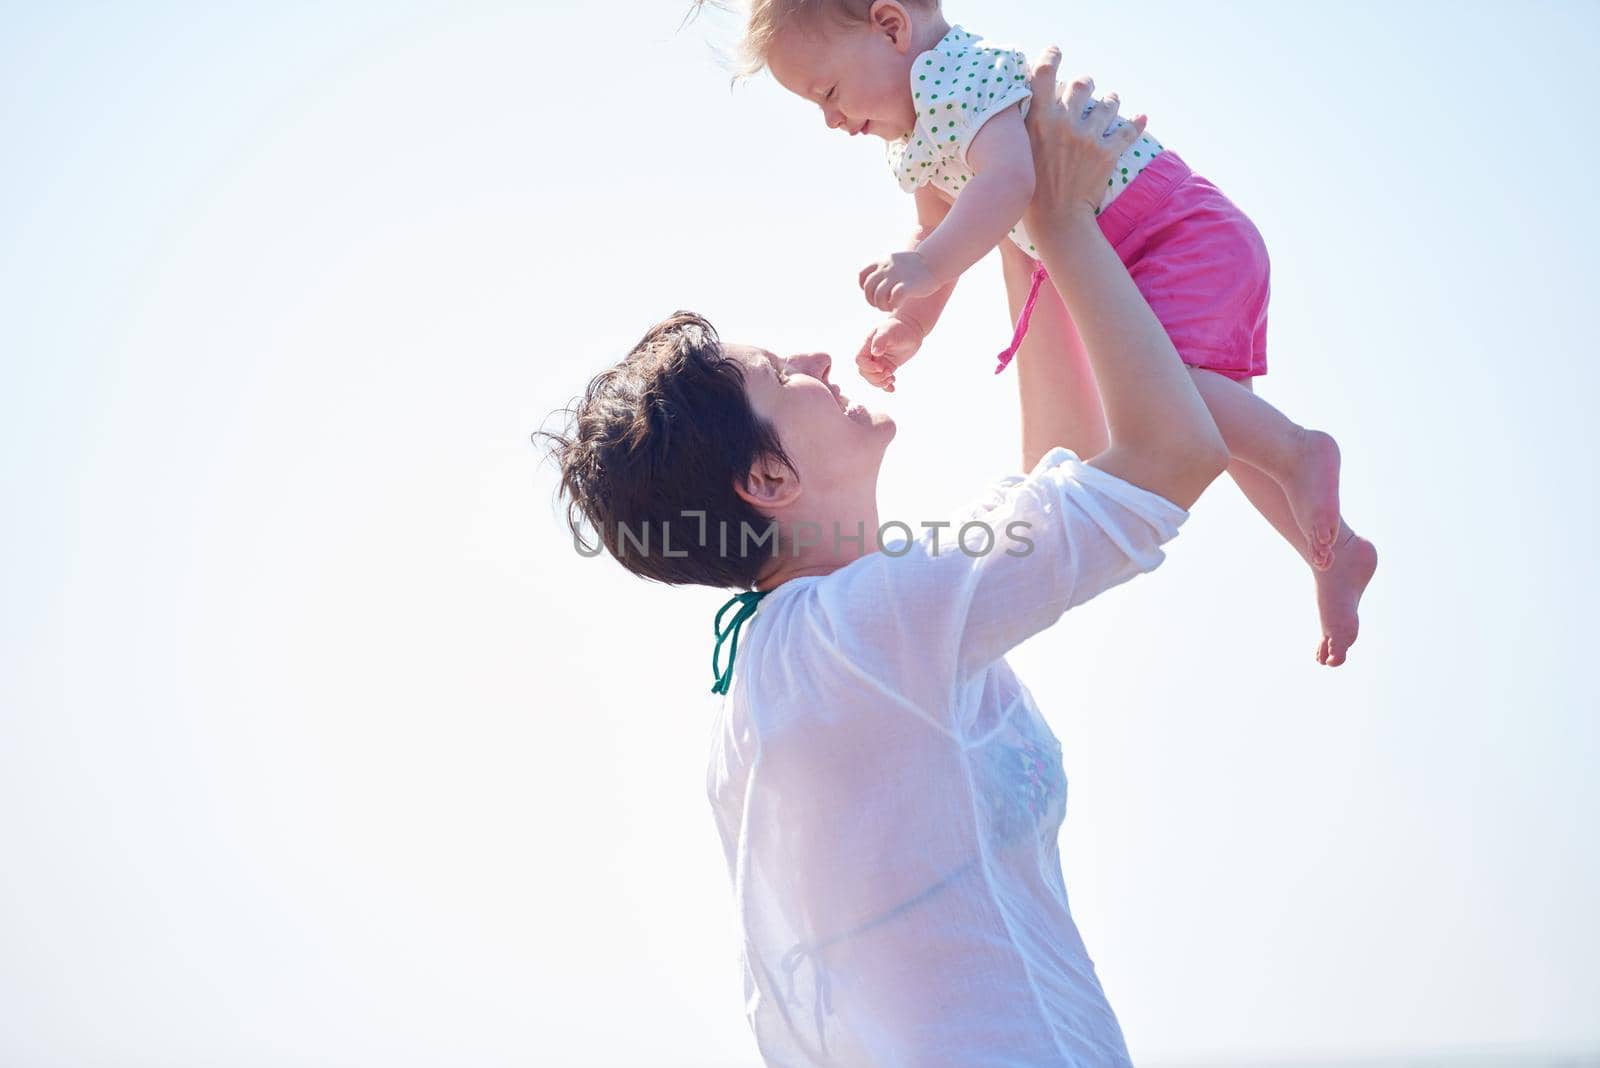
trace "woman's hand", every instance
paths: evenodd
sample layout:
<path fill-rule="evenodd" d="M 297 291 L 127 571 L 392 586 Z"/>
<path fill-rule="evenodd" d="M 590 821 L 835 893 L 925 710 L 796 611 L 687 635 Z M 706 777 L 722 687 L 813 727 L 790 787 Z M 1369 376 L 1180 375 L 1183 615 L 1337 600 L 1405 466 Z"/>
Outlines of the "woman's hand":
<path fill-rule="evenodd" d="M 1093 100 L 1094 80 L 1082 76 L 1069 85 L 1064 103 L 1057 90 L 1057 75 L 1062 53 L 1053 46 L 1045 51 L 1031 77 L 1033 96 L 1026 122 L 1036 169 L 1036 190 L 1023 221 L 1030 234 L 1054 227 L 1069 213 L 1084 212 L 1092 216 L 1102 201 L 1115 161 L 1144 131 L 1147 119 L 1142 114 L 1121 128 L 1114 129 L 1120 100 L 1113 92 L 1099 102 Z"/>
<path fill-rule="evenodd" d="M 1116 99 L 1109 95 L 1102 105 L 1088 110 L 1093 86 L 1087 77 L 1074 82 L 1063 104 L 1054 85 L 1060 52 L 1050 48 L 1034 71 L 1034 96 L 1027 123 L 1037 171 L 1037 189 L 1025 223 L 1040 256 L 1082 339 L 1104 411 L 1109 444 L 1089 463 L 1187 509 L 1229 463 L 1224 442 L 1169 337 L 1102 232 L 1093 214 L 1102 200 L 1114 161 L 1143 129 L 1143 117 L 1115 130 Z"/>

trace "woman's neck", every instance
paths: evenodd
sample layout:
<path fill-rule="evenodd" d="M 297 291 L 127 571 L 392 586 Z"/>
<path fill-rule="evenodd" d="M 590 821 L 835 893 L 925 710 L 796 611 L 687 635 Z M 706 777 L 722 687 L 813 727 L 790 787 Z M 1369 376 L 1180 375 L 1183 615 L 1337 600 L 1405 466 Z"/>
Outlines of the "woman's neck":
<path fill-rule="evenodd" d="M 877 506 L 874 502 L 864 509 L 834 513 L 835 518 L 825 521 L 802 519 L 780 521 L 777 549 L 770 569 L 757 579 L 756 589 L 768 591 L 794 578 L 827 574 L 879 550 L 879 526 Z M 844 515 L 854 516 L 847 520 Z"/>

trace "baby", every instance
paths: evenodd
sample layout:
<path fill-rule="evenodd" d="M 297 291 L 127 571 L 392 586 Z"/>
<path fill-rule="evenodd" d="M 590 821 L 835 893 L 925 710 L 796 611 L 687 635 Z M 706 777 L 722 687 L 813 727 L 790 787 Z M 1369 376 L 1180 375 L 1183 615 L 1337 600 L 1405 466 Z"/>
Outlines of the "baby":
<path fill-rule="evenodd" d="M 892 391 L 896 369 L 913 356 L 936 323 L 960 275 L 1007 239 L 1032 259 L 1037 253 L 1020 221 L 1034 193 L 1034 166 L 1024 119 L 1032 96 L 1024 54 L 990 44 L 945 20 L 938 0 L 752 0 L 742 48 L 748 75 L 766 67 L 783 88 L 819 106 L 830 128 L 881 137 L 900 188 L 914 195 L 919 226 L 913 245 L 861 270 L 860 283 L 869 304 L 891 315 L 868 336 L 856 361 L 866 380 Z M 1291 543 L 1314 570 L 1322 632 L 1316 655 L 1320 663 L 1338 667 L 1357 634 L 1359 600 L 1376 567 L 1376 551 L 1340 518 L 1339 449 L 1331 436 L 1294 423 L 1254 393 L 1249 380 L 1265 373 L 1269 263 L 1264 243 L 1248 217 L 1146 131 L 1140 133 L 1117 163 L 1097 212 L 1098 222 L 1186 363 L 1231 452 L 1230 472 L 1257 510 Z M 996 371 L 1003 370 L 1023 340 L 1045 271 L 1036 263 L 1031 292 Z"/>

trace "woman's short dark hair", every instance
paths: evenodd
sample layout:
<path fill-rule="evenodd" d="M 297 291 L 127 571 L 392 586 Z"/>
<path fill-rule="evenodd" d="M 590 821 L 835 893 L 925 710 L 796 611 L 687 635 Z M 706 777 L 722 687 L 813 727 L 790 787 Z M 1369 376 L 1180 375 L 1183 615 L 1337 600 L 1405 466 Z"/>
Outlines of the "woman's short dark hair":
<path fill-rule="evenodd" d="M 583 536 L 585 524 L 598 534 L 599 541 L 624 567 L 646 578 L 667 583 L 748 589 L 777 550 L 775 522 L 733 492 L 761 457 L 772 457 L 794 471 L 773 427 L 754 412 L 746 392 L 743 364 L 724 353 L 713 325 L 696 313 L 681 311 L 650 328 L 621 362 L 595 376 L 575 404 L 554 414 L 567 420 L 563 430 L 533 433 L 535 444 L 545 438 L 561 472 L 558 496 L 567 498 L 566 518 L 577 545 L 592 554 L 600 550 Z"/>

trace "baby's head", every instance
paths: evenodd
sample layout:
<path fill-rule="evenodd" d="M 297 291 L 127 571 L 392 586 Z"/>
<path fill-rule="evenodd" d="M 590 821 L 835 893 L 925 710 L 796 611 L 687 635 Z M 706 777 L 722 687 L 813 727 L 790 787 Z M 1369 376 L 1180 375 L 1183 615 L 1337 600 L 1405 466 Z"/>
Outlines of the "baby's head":
<path fill-rule="evenodd" d="M 909 82 L 911 65 L 918 54 L 934 46 L 949 30 L 937 0 L 751 0 L 746 31 L 740 47 L 746 76 L 767 68 L 785 89 L 820 106 L 828 127 L 875 135 L 887 140 L 898 140 L 914 130 L 916 111 Z"/>

